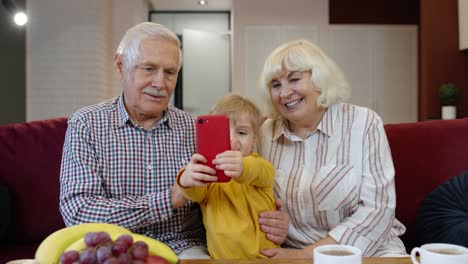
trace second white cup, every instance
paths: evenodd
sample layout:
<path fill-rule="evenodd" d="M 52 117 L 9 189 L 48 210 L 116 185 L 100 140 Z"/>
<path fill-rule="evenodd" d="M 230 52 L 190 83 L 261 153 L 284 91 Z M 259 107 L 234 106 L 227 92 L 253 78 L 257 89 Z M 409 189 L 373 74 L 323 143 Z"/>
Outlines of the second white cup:
<path fill-rule="evenodd" d="M 361 250 L 355 247 L 346 245 L 324 245 L 318 247 L 314 249 L 314 264 L 362 264 L 362 254 Z"/>
<path fill-rule="evenodd" d="M 425 244 L 420 247 L 416 247 L 412 249 L 411 254 L 412 263 L 417 264 L 457 264 L 468 263 L 468 249 L 462 246 L 452 244 L 436 243 L 429 244 Z M 420 258 L 420 263 L 415 256 L 419 254 Z"/>

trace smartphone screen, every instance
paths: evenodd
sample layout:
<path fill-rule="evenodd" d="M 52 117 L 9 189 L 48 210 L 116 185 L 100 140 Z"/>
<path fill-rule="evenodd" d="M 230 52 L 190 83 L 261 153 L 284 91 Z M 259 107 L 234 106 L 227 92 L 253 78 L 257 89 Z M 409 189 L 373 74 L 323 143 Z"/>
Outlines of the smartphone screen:
<path fill-rule="evenodd" d="M 206 165 L 214 169 L 216 169 L 212 162 L 216 155 L 230 149 L 230 137 L 229 118 L 224 115 L 204 115 L 202 116 L 198 116 L 196 120 L 197 153 L 202 154 L 207 160 Z M 218 178 L 218 182 L 229 182 L 231 178 L 225 175 L 223 170 L 216 170 L 216 175 Z"/>

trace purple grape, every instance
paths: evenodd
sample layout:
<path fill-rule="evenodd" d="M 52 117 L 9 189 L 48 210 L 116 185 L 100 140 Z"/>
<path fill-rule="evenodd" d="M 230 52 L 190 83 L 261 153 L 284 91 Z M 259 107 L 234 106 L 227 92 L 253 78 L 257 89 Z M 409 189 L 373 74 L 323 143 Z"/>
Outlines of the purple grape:
<path fill-rule="evenodd" d="M 94 241 L 96 246 L 104 245 L 105 244 L 112 241 L 111 238 L 109 234 L 105 232 L 98 232 L 96 233 L 95 234 L 95 241 Z"/>
<path fill-rule="evenodd" d="M 70 250 L 63 253 L 60 257 L 59 262 L 62 264 L 71 264 L 76 261 L 79 260 L 79 254 L 78 252 L 74 250 Z"/>
<path fill-rule="evenodd" d="M 116 241 L 113 246 L 112 249 L 112 253 L 117 256 L 119 256 L 119 255 L 127 252 L 128 248 L 128 246 L 126 242 L 122 241 Z"/>
<path fill-rule="evenodd" d="M 79 260 L 81 264 L 95 264 L 97 261 L 96 252 L 95 248 L 90 247 L 90 248 L 85 249 L 81 254 Z"/>
<path fill-rule="evenodd" d="M 89 247 L 95 247 L 96 245 L 97 237 L 97 233 L 93 232 L 89 232 L 85 234 L 84 240 L 85 244 Z"/>
<path fill-rule="evenodd" d="M 134 260 L 130 263 L 135 264 L 144 264 L 146 263 L 142 260 Z"/>
<path fill-rule="evenodd" d="M 116 242 L 121 243 L 125 243 L 129 249 L 133 244 L 133 237 L 131 235 L 125 234 L 120 236 L 116 239 L 115 243 Z"/>
<path fill-rule="evenodd" d="M 117 257 L 117 261 L 118 259 L 119 263 L 124 264 L 131 263 L 133 264 L 132 259 L 132 257 L 128 254 L 130 253 L 123 253 L 125 254 L 121 254 Z"/>
<path fill-rule="evenodd" d="M 135 244 L 132 251 L 132 255 L 133 259 L 138 260 L 145 260 L 148 255 L 148 248 L 146 244 L 144 246 L 135 243 Z"/>
<path fill-rule="evenodd" d="M 98 262 L 101 263 L 108 259 L 109 258 L 113 256 L 112 251 L 112 246 L 111 244 L 107 244 L 107 245 L 102 246 L 97 249 L 96 254 Z"/>
<path fill-rule="evenodd" d="M 134 243 L 133 247 L 143 247 L 147 252 L 148 250 L 148 246 L 145 242 L 141 241 L 138 241 Z"/>
<path fill-rule="evenodd" d="M 106 264 L 120 264 L 120 263 L 117 259 L 116 257 L 111 257 L 109 258 L 103 262 L 101 263 Z M 130 261 L 129 263 L 131 263 Z"/>

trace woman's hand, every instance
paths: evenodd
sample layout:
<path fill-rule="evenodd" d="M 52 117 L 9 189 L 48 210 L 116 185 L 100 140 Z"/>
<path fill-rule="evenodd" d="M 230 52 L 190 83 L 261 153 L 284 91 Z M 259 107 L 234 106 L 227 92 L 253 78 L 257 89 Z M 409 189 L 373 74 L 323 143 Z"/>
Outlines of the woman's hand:
<path fill-rule="evenodd" d="M 267 249 L 264 249 L 260 250 L 260 253 L 270 258 L 299 258 L 303 259 L 308 258 L 312 258 L 313 254 L 310 253 L 304 249 L 300 249 L 280 248 L 271 248 Z"/>
<path fill-rule="evenodd" d="M 276 244 L 281 245 L 285 241 L 288 232 L 289 222 L 289 216 L 285 212 L 281 211 L 282 203 L 280 199 L 276 199 L 275 204 L 278 211 L 273 211 L 261 212 L 259 216 L 259 222 L 261 226 L 262 231 L 266 233 L 267 239 Z"/>
<path fill-rule="evenodd" d="M 270 258 L 313 258 L 313 253 L 315 248 L 322 245 L 334 245 L 339 244 L 331 236 L 327 236 L 322 239 L 311 245 L 307 246 L 302 249 L 279 248 L 275 248 L 263 249 L 259 252 L 264 255 Z"/>
<path fill-rule="evenodd" d="M 206 158 L 200 154 L 194 154 L 191 159 L 189 163 L 186 167 L 179 180 L 179 184 L 184 188 L 193 187 L 201 187 L 205 186 L 209 182 L 217 181 L 217 177 L 215 176 L 216 172 L 215 170 L 203 164 L 207 162 Z"/>

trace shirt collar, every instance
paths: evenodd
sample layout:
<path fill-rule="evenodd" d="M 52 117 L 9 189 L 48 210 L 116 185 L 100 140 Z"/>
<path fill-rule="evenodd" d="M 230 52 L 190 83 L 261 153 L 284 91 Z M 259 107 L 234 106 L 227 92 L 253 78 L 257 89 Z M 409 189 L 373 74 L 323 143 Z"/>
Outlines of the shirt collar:
<path fill-rule="evenodd" d="M 321 120 L 317 126 L 317 130 L 321 131 L 322 132 L 326 135 L 330 137 L 334 134 L 335 126 L 336 128 L 336 123 L 335 123 L 338 117 L 337 115 L 338 113 L 338 109 L 337 104 L 333 104 L 327 108 Z"/>
<path fill-rule="evenodd" d="M 128 122 L 131 122 L 130 117 L 126 109 L 125 108 L 123 99 L 123 95 L 122 93 L 119 97 L 117 104 L 118 114 L 118 122 L 119 120 L 118 126 L 121 127 L 125 126 Z"/>
<path fill-rule="evenodd" d="M 166 110 L 164 111 L 162 119 L 161 118 L 160 123 L 166 123 L 170 129 L 173 129 L 174 127 L 174 123 L 176 119 L 174 111 L 173 106 L 169 104 Z"/>
<path fill-rule="evenodd" d="M 317 126 L 317 131 L 319 131 L 330 137 L 333 135 L 335 126 L 336 126 L 335 122 L 338 118 L 337 113 L 338 115 L 337 106 L 334 104 L 327 108 L 322 118 Z M 285 118 L 280 118 L 274 121 L 274 125 L 273 136 L 273 140 L 277 140 L 282 134 L 286 137 L 291 140 L 295 136 L 289 129 L 288 122 Z"/>
<path fill-rule="evenodd" d="M 131 120 L 130 116 L 127 111 L 124 104 L 124 97 L 122 93 L 119 97 L 117 105 L 118 111 L 118 118 L 119 122 L 118 125 L 119 127 L 123 127 L 129 124 L 136 126 L 136 124 Z M 174 119 L 174 115 L 173 110 L 171 105 L 170 104 L 166 110 L 165 110 L 161 119 L 151 130 L 160 125 L 161 124 L 166 123 L 171 130 L 173 127 Z"/>

